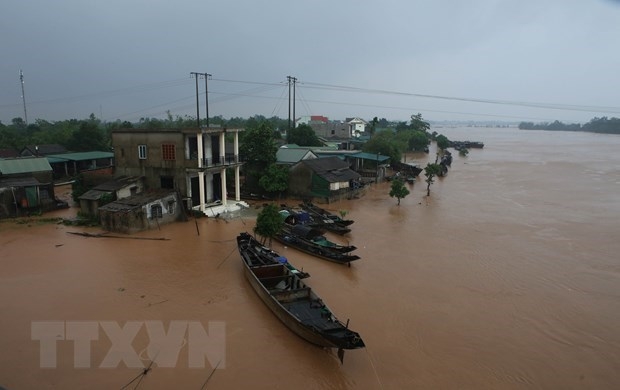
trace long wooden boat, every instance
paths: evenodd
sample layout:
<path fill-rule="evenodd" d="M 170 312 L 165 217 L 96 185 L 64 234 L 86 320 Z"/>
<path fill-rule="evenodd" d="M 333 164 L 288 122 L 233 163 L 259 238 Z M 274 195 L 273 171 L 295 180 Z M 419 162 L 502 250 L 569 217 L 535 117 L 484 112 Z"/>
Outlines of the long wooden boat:
<path fill-rule="evenodd" d="M 330 219 L 335 223 L 342 226 L 349 226 L 355 222 L 352 220 L 346 219 L 346 220 L 337 215 L 326 210 L 316 205 L 311 202 L 305 202 L 299 205 L 302 209 L 307 211 L 314 217 L 325 219 Z"/>
<path fill-rule="evenodd" d="M 357 248 L 353 246 L 338 246 L 338 244 L 331 242 L 334 247 L 334 249 L 324 242 L 318 243 L 309 238 L 312 234 L 303 232 L 309 227 L 301 225 L 294 225 L 290 226 L 285 224 L 280 231 L 273 238 L 283 244 L 320 258 L 337 263 L 350 265 L 350 262 L 361 259 L 359 256 L 348 253 Z"/>
<path fill-rule="evenodd" d="M 275 265 L 284 265 L 294 274 L 295 274 L 300 278 L 306 278 L 310 276 L 308 273 L 298 269 L 289 262 L 287 258 L 281 255 L 269 248 L 263 245 L 249 233 L 245 232 L 237 236 L 238 246 L 243 241 L 244 248 L 248 260 L 252 266 Z"/>
<path fill-rule="evenodd" d="M 298 275 L 282 264 L 256 264 L 253 259 L 253 252 L 251 248 L 254 244 L 250 235 L 242 232 L 237 238 L 238 248 L 244 267 L 245 276 L 257 294 L 276 316 L 292 331 L 309 342 L 318 346 L 338 349 L 338 355 L 342 361 L 345 349 L 356 349 L 366 347 L 359 334 L 349 329 L 347 325 L 338 320 L 332 312 L 316 293 L 300 279 Z"/>

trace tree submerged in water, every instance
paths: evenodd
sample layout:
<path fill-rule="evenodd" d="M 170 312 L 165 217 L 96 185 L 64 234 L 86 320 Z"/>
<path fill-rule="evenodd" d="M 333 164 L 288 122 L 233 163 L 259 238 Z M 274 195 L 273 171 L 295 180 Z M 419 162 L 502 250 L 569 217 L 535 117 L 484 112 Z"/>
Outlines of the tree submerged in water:
<path fill-rule="evenodd" d="M 259 235 L 263 238 L 260 243 L 264 244 L 268 238 L 269 240 L 269 246 L 271 246 L 272 238 L 281 230 L 283 222 L 278 208 L 275 204 L 267 204 L 257 216 L 256 225 L 254 229 L 254 233 Z"/>
<path fill-rule="evenodd" d="M 389 194 L 390 197 L 396 197 L 397 199 L 398 205 L 400 205 L 400 200 L 410 194 L 410 192 L 405 186 L 403 181 L 399 178 L 395 178 L 392 182 L 391 187 Z"/>
<path fill-rule="evenodd" d="M 424 174 L 426 178 L 425 182 L 427 183 L 427 196 L 430 196 L 430 187 L 434 182 L 434 178 L 440 174 L 442 170 L 442 168 L 440 164 L 434 163 L 428 163 L 426 167 L 424 169 Z"/>

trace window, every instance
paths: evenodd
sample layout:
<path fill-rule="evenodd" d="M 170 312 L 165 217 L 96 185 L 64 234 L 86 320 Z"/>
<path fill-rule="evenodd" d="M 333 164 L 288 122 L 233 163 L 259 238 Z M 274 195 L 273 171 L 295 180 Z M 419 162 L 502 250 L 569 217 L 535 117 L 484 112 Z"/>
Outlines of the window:
<path fill-rule="evenodd" d="M 160 188 L 170 189 L 174 189 L 174 177 L 172 176 L 161 176 L 160 179 Z"/>
<path fill-rule="evenodd" d="M 162 159 L 164 160 L 173 161 L 176 159 L 175 156 L 175 145 L 173 144 L 163 144 L 162 147 Z"/>
<path fill-rule="evenodd" d="M 162 218 L 162 206 L 159 204 L 153 204 L 155 205 L 151 205 L 150 210 L 151 208 L 151 219 Z"/>
<path fill-rule="evenodd" d="M 173 214 L 175 213 L 175 209 L 176 203 L 174 200 L 169 200 L 168 203 L 168 212 L 169 214 Z"/>
<path fill-rule="evenodd" d="M 146 159 L 147 157 L 147 146 L 145 145 L 138 145 L 138 155 L 139 159 Z"/>

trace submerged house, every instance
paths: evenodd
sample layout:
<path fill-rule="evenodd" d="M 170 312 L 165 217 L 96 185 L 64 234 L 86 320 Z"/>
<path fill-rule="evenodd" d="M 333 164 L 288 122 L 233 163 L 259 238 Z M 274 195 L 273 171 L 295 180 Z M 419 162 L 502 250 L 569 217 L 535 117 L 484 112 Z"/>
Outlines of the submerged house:
<path fill-rule="evenodd" d="M 351 191 L 355 189 L 360 178 L 360 174 L 350 169 L 349 163 L 337 157 L 331 157 L 302 160 L 290 168 L 289 191 L 291 195 L 299 196 L 305 198 L 318 198 L 328 203 L 333 200 L 345 197 L 347 198 L 351 196 Z"/>
<path fill-rule="evenodd" d="M 52 168 L 45 157 L 26 157 L 24 158 L 0 159 L 0 218 L 27 215 L 32 212 L 53 210 L 59 207 L 59 203 L 55 198 L 52 176 Z"/>
<path fill-rule="evenodd" d="M 240 168 L 243 162 L 239 155 L 239 132 L 244 129 L 210 128 L 163 129 L 113 129 L 112 138 L 116 175 L 144 176 L 146 188 L 178 191 L 185 207 L 208 215 L 235 210 L 245 206 L 240 198 Z M 234 188 L 234 201 L 228 202 L 229 185 Z M 227 138 L 229 143 L 230 152 L 227 149 Z M 233 176 L 230 185 L 228 176 Z"/>
<path fill-rule="evenodd" d="M 136 195 L 144 191 L 144 177 L 133 177 L 121 176 L 96 186 L 83 194 L 79 197 L 80 211 L 85 214 L 97 216 L 100 205 L 104 202 L 114 201 Z"/>
<path fill-rule="evenodd" d="M 161 225 L 184 219 L 185 215 L 181 202 L 176 191 L 172 190 L 152 190 L 136 195 L 114 201 L 98 208 L 100 222 L 103 228 L 109 231 L 124 233 L 134 233 L 139 231 L 157 228 Z"/>

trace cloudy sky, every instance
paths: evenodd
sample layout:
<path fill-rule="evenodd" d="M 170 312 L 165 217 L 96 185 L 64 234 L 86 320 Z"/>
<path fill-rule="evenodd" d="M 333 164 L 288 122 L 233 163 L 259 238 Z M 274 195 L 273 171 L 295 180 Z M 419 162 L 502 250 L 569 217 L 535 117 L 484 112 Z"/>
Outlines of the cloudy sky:
<path fill-rule="evenodd" d="M 104 120 L 138 121 L 141 117 L 164 118 L 168 111 L 174 116 L 196 116 L 196 81 L 190 77 L 191 71 L 213 75 L 207 82 L 210 116 L 245 117 L 257 114 L 288 118 L 288 76 L 297 77 L 295 115 L 324 115 L 333 120 L 356 116 L 405 120 L 419 111 L 426 120 L 473 120 L 586 122 L 595 117 L 620 117 L 620 1 L 616 0 L 268 0 L 100 0 L 0 0 L 0 121 L 6 124 L 16 117 L 25 117 L 19 73 L 23 69 L 26 110 L 30 124 L 36 119 L 56 120 L 85 118 L 92 113 Z M 205 113 L 205 80 L 199 79 L 200 117 Z"/>

